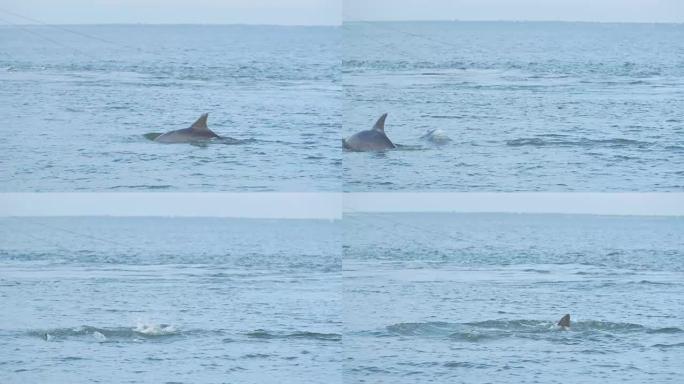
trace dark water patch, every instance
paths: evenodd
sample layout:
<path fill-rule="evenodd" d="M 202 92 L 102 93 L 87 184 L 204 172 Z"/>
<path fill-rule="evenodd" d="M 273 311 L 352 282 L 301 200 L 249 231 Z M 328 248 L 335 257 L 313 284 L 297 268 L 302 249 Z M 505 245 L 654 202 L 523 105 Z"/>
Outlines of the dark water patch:
<path fill-rule="evenodd" d="M 272 332 L 261 329 L 256 330 L 246 334 L 247 337 L 258 339 L 307 339 L 312 340 L 335 341 L 341 341 L 342 337 L 340 334 L 334 333 L 323 333 L 304 331 L 297 331 L 289 333 L 279 332 Z"/>
<path fill-rule="evenodd" d="M 454 115 L 424 115 L 421 117 L 427 117 L 435 119 L 462 119 L 466 118 L 466 116 Z"/>
<path fill-rule="evenodd" d="M 117 190 L 121 189 L 122 190 L 160 190 L 171 189 L 174 187 L 171 185 L 148 185 L 143 184 L 139 185 L 121 185 L 109 187 L 108 189 Z"/>
<path fill-rule="evenodd" d="M 410 362 L 398 362 L 397 365 L 407 366 L 416 367 L 431 367 L 440 365 L 440 363 L 438 362 L 434 362 L 430 361 L 426 362 L 412 362 L 408 361 Z M 396 355 L 392 355 L 394 356 L 389 356 L 392 357 L 396 357 Z"/>
<path fill-rule="evenodd" d="M 156 132 L 153 132 L 149 133 L 143 134 L 143 137 L 149 140 L 153 141 L 158 137 L 162 135 L 164 133 Z"/>
<path fill-rule="evenodd" d="M 454 361 L 450 362 L 447 362 L 443 364 L 444 367 L 451 368 L 458 368 L 479 369 L 483 369 L 490 368 L 493 366 L 491 365 L 478 363 L 466 362 L 461 362 Z"/>
<path fill-rule="evenodd" d="M 663 344 L 661 343 L 653 345 L 654 348 L 666 349 L 677 348 L 684 348 L 684 342 L 680 343 L 670 344 Z"/>
<path fill-rule="evenodd" d="M 242 356 L 241 358 L 246 359 L 263 359 L 271 357 L 273 355 L 268 354 L 252 353 L 251 354 L 247 354 Z"/>
<path fill-rule="evenodd" d="M 671 286 L 676 284 L 669 282 L 661 282 L 646 280 L 642 280 L 637 282 L 636 283 L 636 284 L 645 285 L 656 285 Z"/>
<path fill-rule="evenodd" d="M 77 356 L 69 356 L 61 358 L 60 357 L 60 361 L 67 362 L 74 361 L 87 360 L 86 358 Z"/>
<path fill-rule="evenodd" d="M 543 274 L 549 274 L 552 272 L 548 270 L 544 270 L 529 268 L 522 270 L 525 272 L 529 272 Z"/>
<path fill-rule="evenodd" d="M 375 366 L 359 366 L 361 367 L 356 367 L 348 369 L 352 372 L 361 373 L 383 374 L 391 374 L 392 372 L 388 370 Z"/>
<path fill-rule="evenodd" d="M 656 334 L 675 334 L 684 332 L 684 330 L 681 329 L 676 327 L 667 327 L 663 328 L 660 328 L 648 330 L 647 333 Z"/>

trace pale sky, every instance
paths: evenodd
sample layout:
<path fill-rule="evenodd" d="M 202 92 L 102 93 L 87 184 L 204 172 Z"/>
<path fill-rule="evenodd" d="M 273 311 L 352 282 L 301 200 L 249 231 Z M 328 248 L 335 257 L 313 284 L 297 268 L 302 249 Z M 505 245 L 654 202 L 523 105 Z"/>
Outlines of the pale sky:
<path fill-rule="evenodd" d="M 0 5 L 0 25 L 7 23 L 28 24 L 32 22 L 18 15 L 52 24 L 141 23 L 160 24 L 177 23 L 188 24 L 267 24 L 290 25 L 339 25 L 343 19 L 348 20 L 546 20 L 624 22 L 684 22 L 684 0 L 1 0 Z M 8 11 L 17 15 L 3 12 Z"/>
<path fill-rule="evenodd" d="M 0 216 L 113 216 L 202 217 L 266 218 L 271 219 L 285 218 L 294 219 L 340 219 L 342 202 L 340 193 L 205 193 L 137 192 L 135 193 L 0 193 Z"/>
<path fill-rule="evenodd" d="M 445 212 L 540 213 L 621 215 L 684 216 L 684 193 L 167 193 L 0 193 L 0 216 L 158 216 L 329 219 L 341 219 L 343 212 Z"/>
<path fill-rule="evenodd" d="M 51 24 L 141 23 L 154 24 L 265 24 L 288 25 L 337 25 L 341 24 L 342 7 L 341 0 L 1 0 L 0 5 L 0 18 L 18 24 L 31 24 L 31 21 L 2 11 L 7 11 Z"/>
<path fill-rule="evenodd" d="M 451 212 L 474 213 L 549 213 L 572 214 L 618 215 L 680 216 L 684 216 L 684 193 L 551 193 L 547 192 L 515 193 L 347 193 L 343 198 L 345 212 Z"/>
<path fill-rule="evenodd" d="M 627 22 L 684 22 L 684 0 L 344 0 L 344 20 L 488 20 L 573 21 Z"/>

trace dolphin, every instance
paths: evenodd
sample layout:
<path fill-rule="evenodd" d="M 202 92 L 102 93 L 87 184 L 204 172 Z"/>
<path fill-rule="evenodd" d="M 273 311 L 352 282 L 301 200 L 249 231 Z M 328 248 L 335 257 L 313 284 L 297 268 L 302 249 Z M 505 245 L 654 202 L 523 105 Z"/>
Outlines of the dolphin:
<path fill-rule="evenodd" d="M 570 327 L 571 322 L 570 319 L 570 314 L 566 314 L 558 321 L 557 325 L 563 329 L 569 329 Z"/>
<path fill-rule="evenodd" d="M 381 151 L 396 148 L 396 147 L 386 135 L 384 129 L 384 123 L 388 113 L 384 113 L 376 122 L 372 129 L 359 132 L 346 139 L 343 139 L 343 148 L 353 151 Z"/>
<path fill-rule="evenodd" d="M 420 137 L 422 139 L 436 145 L 443 145 L 452 141 L 443 130 L 439 129 L 433 129 L 428 131 Z"/>
<path fill-rule="evenodd" d="M 207 127 L 207 121 L 208 113 L 205 113 L 200 116 L 198 120 L 188 128 L 181 129 L 168 132 L 162 134 L 153 139 L 155 142 L 162 143 L 190 143 L 206 141 L 221 137 L 216 134 Z"/>

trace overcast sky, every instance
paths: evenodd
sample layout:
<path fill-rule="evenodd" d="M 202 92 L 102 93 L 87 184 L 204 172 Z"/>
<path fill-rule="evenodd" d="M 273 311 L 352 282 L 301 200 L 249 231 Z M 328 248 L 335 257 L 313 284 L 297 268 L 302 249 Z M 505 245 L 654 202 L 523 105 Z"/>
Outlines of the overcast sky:
<path fill-rule="evenodd" d="M 639 22 L 684 22 L 684 0 L 1 0 L 0 5 L 0 25 L 7 22 L 25 24 L 31 21 L 2 11 L 8 11 L 44 22 L 56 24 L 119 23 L 280 24 L 285 25 L 339 25 L 343 17 L 347 20 L 551 20 L 578 21 Z"/>
<path fill-rule="evenodd" d="M 0 216 L 166 216 L 331 219 L 341 219 L 343 210 L 347 212 L 485 212 L 591 214 L 614 215 L 663 215 L 684 216 L 684 193 L 344 193 L 110 193 L 0 193 Z"/>
<path fill-rule="evenodd" d="M 600 21 L 605 22 L 684 22 L 684 0 L 679 0 L 344 0 L 344 20 L 520 20 Z"/>
<path fill-rule="evenodd" d="M 342 10 L 341 0 L 1 0 L 0 5 L 0 18 L 15 23 L 27 24 L 31 21 L 3 12 L 8 11 L 52 24 L 138 23 L 165 24 L 169 23 L 216 24 L 267 24 L 290 25 L 340 25 Z"/>

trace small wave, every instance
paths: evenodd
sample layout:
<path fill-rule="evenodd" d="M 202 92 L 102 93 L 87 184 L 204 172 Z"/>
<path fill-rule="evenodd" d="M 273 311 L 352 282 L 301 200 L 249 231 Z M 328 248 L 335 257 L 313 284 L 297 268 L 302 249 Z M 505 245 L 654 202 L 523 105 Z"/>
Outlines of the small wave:
<path fill-rule="evenodd" d="M 165 324 L 147 324 L 139 323 L 134 329 L 135 332 L 146 335 L 150 336 L 171 335 L 176 333 L 177 331 L 175 327 L 171 325 Z"/>
<path fill-rule="evenodd" d="M 506 141 L 506 145 L 516 147 L 528 146 L 541 147 L 545 147 L 564 146 L 569 147 L 573 146 L 584 147 L 594 147 L 598 146 L 619 147 L 635 146 L 638 147 L 646 147 L 652 145 L 652 143 L 637 140 L 621 138 L 601 139 L 592 139 L 582 138 L 575 140 L 553 139 L 544 139 L 536 137 L 531 138 L 520 138 Z"/>
<path fill-rule="evenodd" d="M 426 149 L 426 148 L 420 145 L 407 145 L 399 144 L 395 143 L 396 148 L 395 150 L 405 151 L 409 151 L 422 150 Z"/>
<path fill-rule="evenodd" d="M 165 324 L 140 324 L 132 328 L 126 327 L 104 328 L 89 326 L 82 326 L 74 328 L 63 328 L 44 330 L 37 330 L 28 332 L 29 336 L 38 337 L 48 342 L 72 339 L 87 341 L 105 342 L 110 341 L 139 341 L 147 339 L 156 339 L 171 336 L 177 336 L 181 334 L 175 327 Z"/>
<path fill-rule="evenodd" d="M 435 335 L 446 333 L 450 333 L 453 328 L 454 324 L 443 322 L 427 322 L 423 323 L 400 323 L 388 326 L 387 329 L 390 333 L 406 336 Z"/>
<path fill-rule="evenodd" d="M 238 139 L 230 137 L 222 137 L 220 138 L 215 140 L 214 143 L 228 145 L 236 145 L 254 143 L 258 141 L 257 139 L 252 138 L 242 139 Z"/>
<path fill-rule="evenodd" d="M 480 342 L 510 337 L 537 338 L 544 335 L 558 335 L 569 336 L 576 335 L 585 336 L 594 334 L 605 335 L 636 333 L 640 332 L 647 333 L 677 333 L 684 332 L 680 329 L 672 327 L 664 328 L 650 328 L 639 324 L 627 323 L 620 323 L 601 321 L 582 321 L 574 322 L 568 333 L 563 332 L 554 321 L 526 320 L 487 320 L 478 322 L 459 323 L 437 322 L 401 323 L 391 325 L 386 327 L 387 334 L 373 334 L 377 336 L 403 336 L 436 337 L 447 338 L 451 340 L 465 342 Z"/>
<path fill-rule="evenodd" d="M 461 332 L 456 332 L 449 335 L 449 339 L 457 341 L 466 342 L 481 342 L 494 339 L 501 338 L 501 335 L 494 333 L 485 333 L 474 331 L 463 331 Z"/>
<path fill-rule="evenodd" d="M 348 71 L 369 70 L 367 69 L 385 71 L 420 70 L 420 74 L 435 75 L 441 74 L 434 70 L 463 70 L 467 68 L 466 63 L 459 61 L 430 62 L 422 60 L 418 61 L 398 60 L 399 61 L 389 60 L 343 60 L 342 67 Z"/>
<path fill-rule="evenodd" d="M 266 339 L 307 339 L 316 340 L 337 341 L 341 341 L 342 337 L 340 334 L 334 333 L 323 333 L 304 331 L 297 331 L 289 333 L 271 332 L 261 329 L 259 329 L 248 333 L 245 335 L 251 338 Z"/>
<path fill-rule="evenodd" d="M 467 325 L 479 328 L 510 331 L 535 333 L 552 331 L 556 330 L 555 322 L 532 320 L 490 320 L 481 322 L 465 323 Z M 576 332 L 599 331 L 607 331 L 616 333 L 620 333 L 642 331 L 648 331 L 647 327 L 638 324 L 628 323 L 618 323 L 603 321 L 590 321 L 581 321 L 573 322 L 571 330 Z"/>

